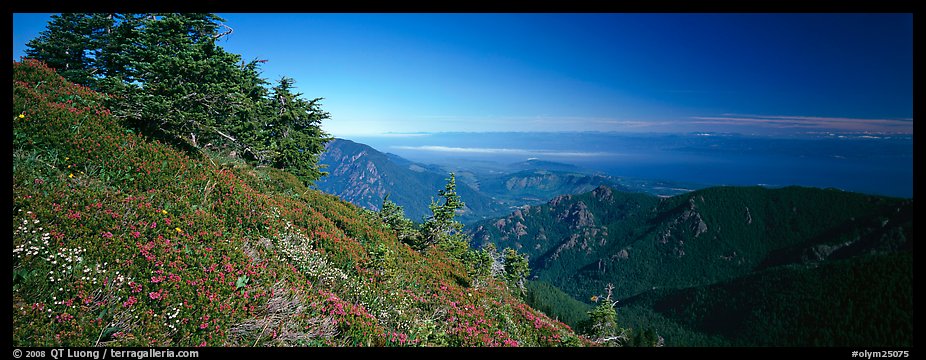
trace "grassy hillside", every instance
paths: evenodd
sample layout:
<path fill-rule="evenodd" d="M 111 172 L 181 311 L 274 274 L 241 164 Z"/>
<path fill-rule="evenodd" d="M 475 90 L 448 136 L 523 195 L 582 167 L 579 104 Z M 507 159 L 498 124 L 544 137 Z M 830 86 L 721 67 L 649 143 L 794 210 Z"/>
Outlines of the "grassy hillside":
<path fill-rule="evenodd" d="M 502 283 L 492 282 L 474 289 L 461 265 L 437 250 L 422 255 L 402 244 L 366 211 L 333 197 L 304 187 L 290 174 L 270 168 L 254 168 L 232 159 L 185 153 L 127 130 L 100 105 L 101 95 L 69 83 L 38 62 L 13 63 L 13 346 L 301 346 L 305 345 L 362 346 L 551 346 L 585 344 L 565 325 L 543 315 L 512 296 Z"/>

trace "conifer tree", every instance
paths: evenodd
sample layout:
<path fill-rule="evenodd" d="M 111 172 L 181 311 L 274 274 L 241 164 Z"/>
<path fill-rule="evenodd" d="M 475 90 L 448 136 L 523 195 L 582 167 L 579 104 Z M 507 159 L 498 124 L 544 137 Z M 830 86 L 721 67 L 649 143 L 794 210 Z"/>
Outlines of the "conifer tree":
<path fill-rule="evenodd" d="M 93 88 L 97 77 L 103 75 L 99 70 L 97 59 L 101 56 L 101 45 L 105 39 L 101 39 L 102 29 L 110 25 L 103 14 L 64 13 L 59 15 L 53 15 L 46 29 L 37 37 L 27 42 L 27 48 L 25 52 L 27 57 L 41 60 L 51 67 L 56 69 L 59 74 L 70 81 Z"/>
<path fill-rule="evenodd" d="M 226 51 L 216 42 L 232 31 L 218 15 L 205 13 L 144 14 L 63 14 L 53 16 L 46 30 L 27 44 L 26 56 L 46 62 L 68 80 L 108 94 L 107 106 L 129 126 L 145 134 L 190 150 L 223 149 L 259 163 L 288 170 L 309 185 L 325 174 L 316 161 L 330 137 L 321 130 L 321 122 L 331 116 L 321 109 L 320 98 L 306 100 L 293 91 L 294 80 L 285 77 L 269 92 L 267 81 L 260 77 L 259 66 L 264 60 L 242 61 L 241 56 Z"/>
<path fill-rule="evenodd" d="M 422 242 L 422 249 L 435 244 L 441 244 L 452 253 L 458 253 L 460 249 L 459 242 L 463 243 L 462 251 L 468 250 L 468 244 L 462 231 L 463 225 L 454 219 L 456 211 L 463 208 L 466 205 L 456 193 L 455 174 L 451 172 L 444 189 L 438 191 L 438 195 L 443 199 L 443 203 L 433 200 L 429 206 L 432 212 L 431 216 L 427 218 L 422 227 L 423 244 Z"/>
<path fill-rule="evenodd" d="M 524 288 L 523 283 L 530 271 L 529 264 L 525 256 L 510 248 L 506 248 L 503 252 L 503 260 L 505 275 L 505 279 L 510 285 L 517 288 L 523 292 Z"/>
<path fill-rule="evenodd" d="M 269 142 L 265 144 L 270 151 L 272 164 L 280 169 L 288 169 L 295 175 L 307 183 L 311 183 L 325 174 L 317 163 L 319 154 L 324 151 L 326 142 L 332 139 L 321 129 L 321 121 L 330 118 L 330 114 L 320 109 L 321 97 L 306 102 L 301 93 L 292 92 L 295 82 L 292 78 L 283 77 L 278 82 L 271 94 L 271 108 L 274 112 L 267 123 L 267 128 L 263 130 Z"/>
<path fill-rule="evenodd" d="M 597 296 L 593 297 L 593 301 L 598 302 L 597 306 L 588 312 L 590 326 L 589 327 L 590 335 L 595 342 L 607 346 L 623 346 L 630 338 L 630 331 L 619 327 L 617 323 L 617 316 L 615 308 L 618 300 L 612 300 L 614 285 L 609 283 L 606 289 L 607 295 L 603 297 Z"/>
<path fill-rule="evenodd" d="M 399 240 L 411 245 L 417 242 L 418 235 L 413 223 L 411 220 L 406 218 L 402 207 L 391 201 L 388 194 L 387 194 L 383 201 L 383 204 L 379 212 L 381 220 L 391 229 L 395 231 L 396 235 Z"/>

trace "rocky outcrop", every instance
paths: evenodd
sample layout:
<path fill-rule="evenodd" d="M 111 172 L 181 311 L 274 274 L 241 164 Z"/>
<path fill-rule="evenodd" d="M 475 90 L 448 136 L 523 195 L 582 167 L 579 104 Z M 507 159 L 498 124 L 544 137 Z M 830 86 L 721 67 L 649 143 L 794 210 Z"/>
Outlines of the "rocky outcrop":
<path fill-rule="evenodd" d="M 503 218 L 502 218 L 498 220 L 493 224 L 498 230 L 503 231 L 504 228 L 507 224 L 507 219 Z"/>
<path fill-rule="evenodd" d="M 562 252 L 574 248 L 578 245 L 579 235 L 577 234 L 571 234 L 568 240 L 559 245 L 554 251 L 549 258 L 549 260 L 557 260 Z"/>
<path fill-rule="evenodd" d="M 583 201 L 578 201 L 557 216 L 557 220 L 568 224 L 572 228 L 579 228 L 591 226 L 595 224 L 594 216 L 588 209 L 587 205 Z"/>
<path fill-rule="evenodd" d="M 687 204 L 678 216 L 674 217 L 655 237 L 656 241 L 660 244 L 667 244 L 672 248 L 670 253 L 679 258 L 685 256 L 684 245 L 684 234 L 690 233 L 692 239 L 696 239 L 709 230 L 708 226 L 697 209 L 694 198 L 690 198 Z"/>
<path fill-rule="evenodd" d="M 555 207 L 560 204 L 560 203 L 567 202 L 572 199 L 572 195 L 560 195 L 550 200 L 548 203 L 551 207 Z"/>
<path fill-rule="evenodd" d="M 517 237 L 520 238 L 520 237 L 528 234 L 526 226 L 520 222 L 516 222 L 513 227 L 513 229 Z"/>
<path fill-rule="evenodd" d="M 613 202 L 613 190 L 608 187 L 601 185 L 592 191 L 593 196 L 600 202 L 606 202 L 610 203 Z"/>

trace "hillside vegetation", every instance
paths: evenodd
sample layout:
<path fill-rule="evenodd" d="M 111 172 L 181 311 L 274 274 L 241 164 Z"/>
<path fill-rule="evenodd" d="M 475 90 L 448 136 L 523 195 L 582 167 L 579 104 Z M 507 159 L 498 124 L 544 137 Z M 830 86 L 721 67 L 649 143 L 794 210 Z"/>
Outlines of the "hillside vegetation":
<path fill-rule="evenodd" d="M 818 267 L 787 266 L 771 269 L 717 284 L 669 291 L 651 291 L 627 300 L 617 312 L 632 314 L 626 317 L 626 324 L 653 326 L 655 318 L 665 318 L 678 325 L 676 330 L 668 326 L 662 334 L 677 344 L 701 345 L 766 346 L 913 346 L 913 293 L 912 252 L 903 252 L 896 254 L 874 255 L 823 263 Z"/>
<path fill-rule="evenodd" d="M 184 152 L 126 128 L 101 105 L 104 96 L 64 80 L 38 61 L 13 62 L 13 346 L 353 346 L 551 346 L 588 344 L 568 327 L 527 306 L 509 292 L 504 282 L 489 279 L 476 286 L 460 263 L 438 249 L 420 253 L 404 245 L 373 213 L 306 187 L 294 175 L 269 167 L 253 167 L 233 158 Z"/>

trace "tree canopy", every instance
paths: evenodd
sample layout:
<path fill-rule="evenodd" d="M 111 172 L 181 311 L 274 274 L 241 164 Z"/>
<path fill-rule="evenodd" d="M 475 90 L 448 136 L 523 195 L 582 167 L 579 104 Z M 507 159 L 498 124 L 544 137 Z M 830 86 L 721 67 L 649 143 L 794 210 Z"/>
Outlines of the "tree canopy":
<path fill-rule="evenodd" d="M 96 14 L 63 14 L 53 16 L 46 29 L 36 38 L 27 43 L 26 56 L 47 63 L 68 80 L 108 94 L 107 105 L 127 125 L 145 134 L 185 148 L 219 150 L 251 160 L 260 165 L 268 165 L 287 170 L 309 185 L 325 174 L 316 162 L 326 143 L 331 139 L 321 128 L 321 122 L 331 115 L 321 109 L 321 98 L 307 100 L 294 90 L 295 81 L 284 76 L 273 86 L 260 76 L 260 65 L 267 60 L 242 61 L 242 56 L 225 51 L 216 41 L 233 31 L 217 15 L 205 13 L 125 14 Z"/>

